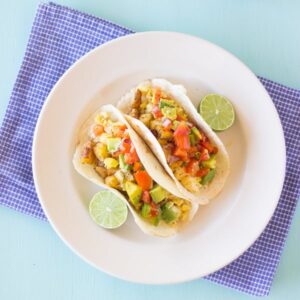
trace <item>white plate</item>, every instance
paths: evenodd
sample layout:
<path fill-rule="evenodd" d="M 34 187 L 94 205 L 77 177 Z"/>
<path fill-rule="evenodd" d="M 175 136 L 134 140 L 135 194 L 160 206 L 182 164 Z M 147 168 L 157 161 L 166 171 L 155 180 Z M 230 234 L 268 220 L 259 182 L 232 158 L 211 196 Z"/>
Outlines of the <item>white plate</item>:
<path fill-rule="evenodd" d="M 270 98 L 258 79 L 243 63 L 226 51 L 202 39 L 177 33 L 163 32 L 148 32 L 135 34 L 117 39 L 97 48 L 86 55 L 71 67 L 57 83 L 50 94 L 42 110 L 36 129 L 33 146 L 33 170 L 36 189 L 43 208 L 50 222 L 63 241 L 82 258 L 94 266 L 110 274 L 129 281 L 155 284 L 183 282 L 209 274 L 223 267 L 238 257 L 258 238 L 270 219 L 278 202 L 284 178 L 285 166 L 285 149 L 283 133 L 279 118 Z M 223 192 L 207 206 L 201 208 L 195 219 L 186 230 L 173 239 L 161 239 L 144 235 L 130 218 L 119 230 L 107 231 L 97 226 L 90 218 L 88 212 L 88 203 L 91 195 L 99 189 L 74 172 L 71 161 L 74 148 L 77 130 L 87 116 L 104 103 L 115 103 L 127 91 L 141 81 L 153 77 L 161 77 L 185 85 L 192 100 L 197 104 L 203 95 L 212 92 L 223 94 L 234 103 L 237 119 L 233 127 L 220 135 L 228 150 L 231 162 L 231 173 Z"/>

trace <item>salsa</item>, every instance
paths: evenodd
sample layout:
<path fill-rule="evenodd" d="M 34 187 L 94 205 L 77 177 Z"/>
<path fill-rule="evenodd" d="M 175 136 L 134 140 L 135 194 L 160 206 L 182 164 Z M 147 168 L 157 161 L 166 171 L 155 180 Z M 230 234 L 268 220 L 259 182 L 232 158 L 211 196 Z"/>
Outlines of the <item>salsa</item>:
<path fill-rule="evenodd" d="M 196 194 L 201 187 L 209 184 L 215 176 L 217 147 L 213 145 L 203 131 L 196 126 L 188 116 L 181 105 L 170 95 L 158 88 L 154 88 L 150 86 L 144 86 L 137 89 L 129 114 L 133 117 L 138 119 L 148 127 L 157 139 L 163 150 L 168 164 L 175 176 L 187 190 Z"/>
<path fill-rule="evenodd" d="M 152 224 L 157 225 L 162 221 L 171 225 L 175 225 L 180 222 L 187 220 L 191 207 L 190 202 L 173 195 L 164 189 L 159 184 L 154 181 L 145 169 L 140 159 L 132 142 L 126 125 L 114 120 L 113 122 L 108 112 L 100 112 L 95 119 L 95 125 L 91 128 L 88 141 L 85 143 L 81 153 L 81 164 L 91 164 L 99 176 L 104 180 L 105 184 L 123 193 L 137 212 L 146 220 Z"/>

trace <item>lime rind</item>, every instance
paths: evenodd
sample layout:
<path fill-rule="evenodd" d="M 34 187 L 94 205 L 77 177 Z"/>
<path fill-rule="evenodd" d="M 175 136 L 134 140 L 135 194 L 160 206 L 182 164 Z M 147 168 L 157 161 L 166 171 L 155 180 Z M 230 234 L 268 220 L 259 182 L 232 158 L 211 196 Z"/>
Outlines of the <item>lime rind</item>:
<path fill-rule="evenodd" d="M 89 205 L 89 212 L 91 217 L 98 225 L 107 229 L 112 229 L 120 227 L 126 220 L 128 215 L 128 211 L 127 206 L 122 199 L 120 199 L 117 195 L 110 191 L 103 190 L 95 194 L 92 199 Z"/>
<path fill-rule="evenodd" d="M 200 103 L 199 111 L 202 117 L 211 128 L 216 131 L 221 131 L 225 130 L 229 128 L 233 125 L 235 118 L 235 114 L 234 109 L 230 101 L 226 98 L 220 95 L 214 94 L 210 94 L 205 96 Z"/>

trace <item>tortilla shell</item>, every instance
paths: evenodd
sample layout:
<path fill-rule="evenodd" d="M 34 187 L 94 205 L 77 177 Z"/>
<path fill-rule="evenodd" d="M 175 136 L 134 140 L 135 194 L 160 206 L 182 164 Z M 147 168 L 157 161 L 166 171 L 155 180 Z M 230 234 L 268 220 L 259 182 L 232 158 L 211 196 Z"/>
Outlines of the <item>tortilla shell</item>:
<path fill-rule="evenodd" d="M 165 189 L 179 197 L 183 198 L 182 194 L 178 192 L 175 184 L 154 156 L 149 148 L 135 132 L 130 126 L 120 111 L 112 105 L 104 105 L 88 118 L 88 120 L 83 125 L 79 133 L 77 146 L 73 158 L 73 164 L 77 172 L 90 181 L 102 188 L 109 189 L 122 199 L 125 202 L 133 216 L 136 223 L 144 233 L 155 236 L 164 237 L 169 237 L 175 235 L 183 226 L 171 226 L 162 221 L 161 221 L 157 227 L 144 220 L 134 209 L 124 195 L 117 190 L 110 187 L 105 184 L 103 179 L 97 173 L 92 165 L 88 164 L 81 164 L 81 155 L 84 144 L 89 140 L 89 132 L 92 126 L 95 122 L 95 116 L 101 112 L 108 112 L 113 120 L 121 122 L 127 125 L 130 137 L 136 149 L 138 155 L 142 163 L 150 176 Z M 198 205 L 192 203 L 192 207 L 188 221 L 191 221 L 198 209 Z"/>
<path fill-rule="evenodd" d="M 139 134 L 151 149 L 160 162 L 176 184 L 179 191 L 183 194 L 185 199 L 188 199 L 194 203 L 205 205 L 209 203 L 209 200 L 213 198 L 219 194 L 224 186 L 230 170 L 229 156 L 222 142 L 200 115 L 197 111 L 189 98 L 188 98 L 186 90 L 182 85 L 175 85 L 164 79 L 151 79 L 143 82 L 123 96 L 117 105 L 121 112 L 125 114 L 126 119 L 137 133 Z M 155 136 L 152 133 L 141 121 L 128 115 L 131 109 L 131 105 L 134 99 L 137 88 L 144 88 L 150 86 L 160 89 L 173 97 L 175 101 L 179 103 L 184 109 L 193 123 L 205 133 L 210 140 L 218 149 L 216 157 L 217 166 L 215 171 L 216 173 L 214 178 L 208 186 L 202 186 L 198 193 L 192 193 L 185 188 L 177 179 L 169 166 L 162 148 Z"/>

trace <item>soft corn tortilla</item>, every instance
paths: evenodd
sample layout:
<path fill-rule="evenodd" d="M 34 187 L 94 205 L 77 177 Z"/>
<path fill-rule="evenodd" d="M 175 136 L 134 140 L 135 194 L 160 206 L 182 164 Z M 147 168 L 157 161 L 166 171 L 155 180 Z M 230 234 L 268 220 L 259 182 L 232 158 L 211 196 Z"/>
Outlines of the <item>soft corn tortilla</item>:
<path fill-rule="evenodd" d="M 101 112 L 106 112 L 110 113 L 111 119 L 127 125 L 130 137 L 136 149 L 138 155 L 142 163 L 150 176 L 165 189 L 171 193 L 183 199 L 182 193 L 178 192 L 175 184 L 156 159 L 151 151 L 130 126 L 122 114 L 113 105 L 104 105 L 91 116 L 89 118 L 82 127 L 78 136 L 78 142 L 73 159 L 73 164 L 78 173 L 90 181 L 103 188 L 109 189 L 121 198 L 125 202 L 133 216 L 136 223 L 141 229 L 144 232 L 151 235 L 163 237 L 167 237 L 175 235 L 180 228 L 179 227 L 171 226 L 162 221 L 161 221 L 157 227 L 145 221 L 133 208 L 123 194 L 105 184 L 103 179 L 97 174 L 92 165 L 81 163 L 81 155 L 84 144 L 89 140 L 89 132 L 93 124 L 95 124 L 95 117 Z M 198 205 L 192 204 L 192 206 L 188 221 L 192 220 L 198 208 Z"/>
<path fill-rule="evenodd" d="M 137 89 L 151 86 L 155 88 L 159 88 L 163 91 L 172 96 L 184 109 L 194 124 L 203 131 L 214 145 L 218 147 L 218 153 L 216 157 L 217 164 L 215 177 L 209 185 L 201 187 L 201 190 L 196 194 L 189 191 L 177 180 L 173 172 L 169 166 L 161 146 L 156 138 L 152 133 L 140 120 L 133 118 L 128 115 L 125 115 L 127 120 L 134 129 L 145 141 L 164 167 L 167 172 L 175 182 L 178 189 L 184 196 L 184 198 L 188 199 L 195 203 L 204 205 L 208 203 L 210 199 L 214 198 L 222 189 L 228 176 L 230 168 L 229 157 L 227 152 L 222 142 L 196 110 L 190 99 L 188 98 L 186 90 L 182 85 L 175 85 L 164 79 L 151 79 L 143 82 L 122 97 L 117 106 L 123 114 L 128 114 L 130 112 L 132 103 Z"/>

